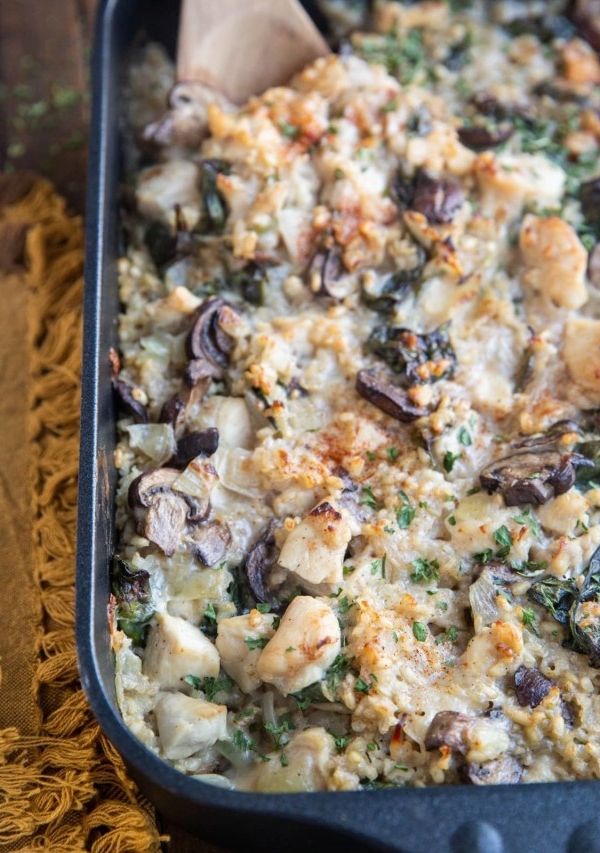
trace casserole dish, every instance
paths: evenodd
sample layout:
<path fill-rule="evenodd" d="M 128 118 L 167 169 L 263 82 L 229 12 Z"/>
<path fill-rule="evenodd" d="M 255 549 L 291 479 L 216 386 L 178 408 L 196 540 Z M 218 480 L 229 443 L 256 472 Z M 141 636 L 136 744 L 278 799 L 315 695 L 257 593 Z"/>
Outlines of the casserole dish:
<path fill-rule="evenodd" d="M 527 850 L 594 850 L 597 828 L 580 817 L 591 812 L 597 790 L 593 782 L 484 789 L 457 788 L 326 794 L 262 795 L 224 791 L 183 776 L 146 751 L 132 736 L 121 721 L 117 707 L 107 619 L 107 604 L 110 592 L 108 567 L 114 549 L 113 504 L 115 477 L 112 462 L 115 422 L 110 391 L 109 349 L 116 346 L 116 321 L 119 308 L 116 287 L 116 260 L 118 256 L 119 108 L 120 69 L 129 45 L 140 31 L 172 48 L 177 22 L 177 7 L 126 0 L 105 3 L 100 14 L 94 68 L 94 105 L 88 215 L 88 251 L 80 495 L 77 607 L 78 645 L 83 685 L 99 721 L 124 758 L 138 784 L 159 809 L 190 830 L 234 849 L 263 849 L 265 845 L 292 850 L 302 850 L 308 842 L 320 850 L 343 840 L 348 850 L 522 850 L 525 837 Z M 534 832 L 542 820 L 549 832 Z"/>

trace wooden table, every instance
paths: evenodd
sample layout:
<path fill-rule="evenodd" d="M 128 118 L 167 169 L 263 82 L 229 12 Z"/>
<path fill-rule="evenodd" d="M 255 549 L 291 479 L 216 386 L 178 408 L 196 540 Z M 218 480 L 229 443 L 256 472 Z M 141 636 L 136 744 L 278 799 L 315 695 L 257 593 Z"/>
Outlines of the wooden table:
<path fill-rule="evenodd" d="M 84 211 L 88 119 L 89 115 L 88 72 L 94 18 L 98 0 L 0 0 L 0 168 L 4 171 L 32 170 L 52 180 L 77 213 Z M 170 853 L 220 853 L 215 847 L 201 842 L 159 817 L 161 829 L 172 837 L 164 849 Z"/>

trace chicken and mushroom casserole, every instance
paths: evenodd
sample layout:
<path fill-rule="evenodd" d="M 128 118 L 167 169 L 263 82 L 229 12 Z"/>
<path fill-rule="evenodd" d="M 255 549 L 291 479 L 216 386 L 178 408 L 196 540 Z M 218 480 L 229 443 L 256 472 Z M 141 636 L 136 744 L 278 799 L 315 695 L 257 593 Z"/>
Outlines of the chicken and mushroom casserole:
<path fill-rule="evenodd" d="M 328 1 L 341 49 L 309 65 L 289 83 L 236 106 L 194 84 L 173 84 L 173 69 L 157 46 L 147 46 L 129 69 L 127 124 L 135 148 L 123 216 L 128 249 L 120 262 L 120 353 L 113 353 L 114 388 L 121 410 L 117 451 L 119 549 L 114 561 L 111 622 L 119 701 L 125 723 L 146 746 L 184 773 L 247 791 L 349 790 L 383 786 L 511 783 L 600 777 L 600 246 L 600 95 L 599 28 L 583 3 L 376 2 L 366 28 L 364 6 Z"/>

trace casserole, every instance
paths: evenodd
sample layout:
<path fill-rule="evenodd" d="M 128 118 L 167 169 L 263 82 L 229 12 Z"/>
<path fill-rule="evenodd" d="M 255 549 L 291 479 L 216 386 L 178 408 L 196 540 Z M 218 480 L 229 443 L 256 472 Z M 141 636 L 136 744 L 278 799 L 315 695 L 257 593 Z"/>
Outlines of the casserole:
<path fill-rule="evenodd" d="M 562 848 L 578 820 L 557 806 L 571 799 L 578 808 L 594 801 L 594 783 L 515 788 L 380 791 L 355 794 L 274 796 L 245 794 L 215 790 L 194 779 L 186 779 L 145 751 L 124 728 L 116 710 L 106 608 L 109 595 L 108 568 L 114 541 L 112 518 L 114 475 L 112 467 L 115 417 L 110 396 L 109 348 L 116 345 L 117 300 L 115 266 L 117 253 L 117 136 L 119 64 L 139 25 L 168 44 L 176 25 L 176 12 L 147 3 L 142 14 L 141 3 L 106 3 L 101 14 L 95 64 L 95 99 L 90 170 L 90 208 L 88 212 L 88 285 L 86 297 L 85 364 L 82 427 L 77 606 L 78 644 L 83 684 L 101 724 L 124 757 L 138 783 L 159 808 L 187 827 L 212 839 L 240 849 L 257 849 L 267 845 L 302 850 L 308 841 L 320 849 L 332 844 L 333 832 L 346 834 L 348 849 L 451 850 L 503 849 L 504 840 L 518 850 L 524 834 L 542 819 Z M 577 829 L 568 849 L 590 849 L 588 828 Z M 528 840 L 528 849 L 549 849 L 546 836 Z M 232 827 L 227 818 L 232 811 L 241 816 Z M 498 814 L 510 817 L 509 827 L 498 820 Z M 532 814 L 538 809 L 538 819 L 532 824 Z M 541 810 L 549 809 L 547 820 Z M 431 814 L 437 818 L 431 827 Z"/>

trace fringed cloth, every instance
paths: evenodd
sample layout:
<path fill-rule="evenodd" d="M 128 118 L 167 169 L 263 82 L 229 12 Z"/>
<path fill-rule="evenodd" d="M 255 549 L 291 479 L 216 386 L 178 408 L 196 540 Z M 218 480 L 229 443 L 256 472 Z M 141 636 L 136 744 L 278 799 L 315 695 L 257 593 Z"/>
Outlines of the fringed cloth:
<path fill-rule="evenodd" d="M 74 635 L 74 580 L 84 238 L 81 218 L 69 215 L 65 203 L 47 182 L 25 174 L 0 178 L 0 669 L 0 850 L 111 853 L 151 853 L 160 849 L 161 839 L 156 829 L 153 811 L 130 780 L 118 755 L 99 729 L 87 705 L 78 679 Z"/>

